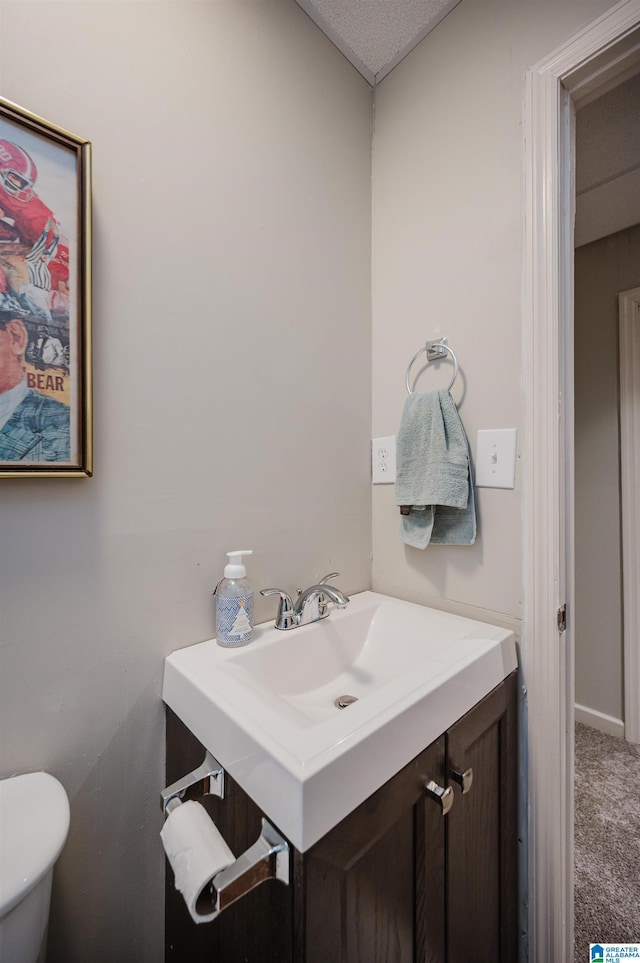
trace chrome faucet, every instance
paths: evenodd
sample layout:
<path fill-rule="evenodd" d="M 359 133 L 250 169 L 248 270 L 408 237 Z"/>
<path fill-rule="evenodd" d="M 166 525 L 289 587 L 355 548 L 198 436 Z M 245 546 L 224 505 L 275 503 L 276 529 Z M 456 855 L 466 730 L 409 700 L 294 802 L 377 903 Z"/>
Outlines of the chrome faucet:
<path fill-rule="evenodd" d="M 319 582 L 299 592 L 295 603 L 286 591 L 275 588 L 261 590 L 260 595 L 267 596 L 277 594 L 280 598 L 275 623 L 275 628 L 281 630 L 287 630 L 325 618 L 329 615 L 329 601 L 333 602 L 338 608 L 345 608 L 349 602 L 349 598 L 337 588 L 326 584 L 329 579 L 336 578 L 340 573 L 331 573 L 322 578 Z M 314 611 L 309 603 L 313 599 L 317 599 L 317 606 Z"/>

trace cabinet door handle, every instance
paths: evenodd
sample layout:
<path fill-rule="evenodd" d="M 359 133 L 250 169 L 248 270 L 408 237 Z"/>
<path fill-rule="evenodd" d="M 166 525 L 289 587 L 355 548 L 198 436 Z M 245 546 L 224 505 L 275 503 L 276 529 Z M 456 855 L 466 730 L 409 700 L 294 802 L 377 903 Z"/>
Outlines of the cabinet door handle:
<path fill-rule="evenodd" d="M 443 817 L 449 812 L 453 804 L 454 800 L 453 790 L 449 787 L 445 788 L 439 785 L 434 780 L 430 780 L 426 783 L 425 790 L 428 796 L 439 804 L 441 809 Z"/>
<path fill-rule="evenodd" d="M 449 778 L 458 784 L 462 790 L 462 794 L 468 793 L 472 786 L 473 782 L 473 770 L 470 768 L 463 770 L 451 767 L 448 772 Z"/>

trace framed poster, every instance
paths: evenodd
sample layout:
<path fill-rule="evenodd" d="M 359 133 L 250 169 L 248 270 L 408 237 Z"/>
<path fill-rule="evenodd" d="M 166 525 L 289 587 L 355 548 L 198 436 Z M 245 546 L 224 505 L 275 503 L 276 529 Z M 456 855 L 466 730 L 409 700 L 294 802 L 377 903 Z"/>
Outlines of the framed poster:
<path fill-rule="evenodd" d="M 90 181 L 91 143 L 0 97 L 0 477 L 87 476 L 92 474 L 91 317 L 91 212 Z"/>

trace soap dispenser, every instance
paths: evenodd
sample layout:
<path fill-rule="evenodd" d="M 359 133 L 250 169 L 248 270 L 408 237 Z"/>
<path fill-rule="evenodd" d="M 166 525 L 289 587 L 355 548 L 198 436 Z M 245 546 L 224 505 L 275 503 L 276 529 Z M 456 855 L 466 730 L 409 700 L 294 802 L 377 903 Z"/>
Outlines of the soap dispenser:
<path fill-rule="evenodd" d="M 253 554 L 252 550 L 238 550 L 227 553 L 229 561 L 224 570 L 224 577 L 218 584 L 214 592 L 216 599 L 216 640 L 219 645 L 225 647 L 239 647 L 251 641 L 253 622 L 253 589 L 246 577 L 246 569 L 241 557 Z"/>

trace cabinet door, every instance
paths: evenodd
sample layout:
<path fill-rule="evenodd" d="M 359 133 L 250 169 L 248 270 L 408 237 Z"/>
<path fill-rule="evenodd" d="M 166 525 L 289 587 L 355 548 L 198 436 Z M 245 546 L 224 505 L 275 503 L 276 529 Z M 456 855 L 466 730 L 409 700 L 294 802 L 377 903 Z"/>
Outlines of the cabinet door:
<path fill-rule="evenodd" d="M 444 925 L 444 821 L 437 804 L 425 796 L 425 785 L 430 779 L 443 780 L 445 741 L 443 736 L 383 786 L 305 854 L 302 887 L 304 894 L 305 963 L 412 963 L 425 960 L 441 963 L 443 956 L 426 954 L 429 933 L 440 933 L 440 943 Z M 436 895 L 434 900 L 427 900 L 428 882 Z"/>
<path fill-rule="evenodd" d="M 454 783 L 455 801 L 446 821 L 447 885 L 447 963 L 513 963 L 518 957 L 517 914 L 517 683 L 515 672 L 447 732 L 447 764 L 449 775 L 454 767 L 459 771 L 473 768 L 473 784 L 465 795 Z"/>

